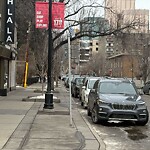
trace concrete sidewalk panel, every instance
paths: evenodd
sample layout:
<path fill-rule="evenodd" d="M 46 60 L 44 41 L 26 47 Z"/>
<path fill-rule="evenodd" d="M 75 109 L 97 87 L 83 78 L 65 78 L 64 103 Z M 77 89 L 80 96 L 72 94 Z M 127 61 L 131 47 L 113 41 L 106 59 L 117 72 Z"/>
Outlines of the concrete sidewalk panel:
<path fill-rule="evenodd" d="M 75 142 L 74 140 L 67 139 L 67 142 L 66 139 L 60 139 L 62 138 L 58 139 L 59 138 L 55 139 L 56 138 L 50 139 L 44 139 L 40 138 L 42 139 L 30 139 L 23 148 L 24 150 L 33 149 L 34 147 L 34 150 L 40 149 L 49 150 L 79 150 L 79 142 Z"/>

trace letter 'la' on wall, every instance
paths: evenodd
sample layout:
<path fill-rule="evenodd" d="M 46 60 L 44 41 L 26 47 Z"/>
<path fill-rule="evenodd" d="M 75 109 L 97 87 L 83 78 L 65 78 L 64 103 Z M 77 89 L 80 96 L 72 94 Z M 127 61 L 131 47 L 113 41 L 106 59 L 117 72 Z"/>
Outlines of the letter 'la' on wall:
<path fill-rule="evenodd" d="M 13 44 L 14 42 L 14 36 L 15 20 L 15 0 L 5 0 L 5 9 L 6 7 L 5 12 L 5 43 L 8 44 Z"/>

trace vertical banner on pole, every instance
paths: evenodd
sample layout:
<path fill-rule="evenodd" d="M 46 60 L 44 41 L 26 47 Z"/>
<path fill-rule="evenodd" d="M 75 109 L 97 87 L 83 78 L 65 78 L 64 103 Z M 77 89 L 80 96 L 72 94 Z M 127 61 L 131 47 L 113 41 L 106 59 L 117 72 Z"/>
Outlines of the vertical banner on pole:
<path fill-rule="evenodd" d="M 36 2 L 35 14 L 36 18 L 35 17 L 36 23 L 36 28 L 42 28 L 40 29 L 44 28 L 48 29 L 48 28 L 49 19 L 48 21 L 49 16 L 49 7 L 48 2 Z M 52 5 L 52 29 L 63 29 L 64 27 L 64 10 L 65 6 L 64 3 L 57 2 L 53 2 Z"/>
<path fill-rule="evenodd" d="M 63 29 L 64 27 L 64 10 L 65 6 L 64 3 L 57 2 L 53 2 L 52 5 L 52 28 L 55 29 Z"/>
<path fill-rule="evenodd" d="M 35 14 L 36 18 L 36 28 L 42 28 L 40 29 L 44 28 L 48 29 L 48 21 L 49 23 L 48 19 L 49 9 L 48 10 L 49 7 L 48 2 L 36 2 L 36 8 L 35 9 L 36 13 L 35 11 L 36 15 Z"/>

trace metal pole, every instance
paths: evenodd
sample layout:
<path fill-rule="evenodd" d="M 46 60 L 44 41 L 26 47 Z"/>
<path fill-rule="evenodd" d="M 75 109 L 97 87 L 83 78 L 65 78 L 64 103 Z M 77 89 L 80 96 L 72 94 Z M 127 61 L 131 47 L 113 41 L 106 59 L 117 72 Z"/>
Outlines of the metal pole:
<path fill-rule="evenodd" d="M 48 32 L 49 36 L 48 41 L 48 65 L 47 80 L 47 90 L 45 94 L 45 100 L 44 109 L 52 109 L 54 108 L 53 101 L 53 93 L 51 93 L 52 87 L 51 83 L 52 65 L 52 56 L 53 52 L 52 54 L 53 49 L 52 36 L 52 0 L 49 0 L 49 27 Z"/>
<path fill-rule="evenodd" d="M 28 25 L 27 36 L 27 41 L 26 48 L 25 61 L 25 65 L 24 76 L 24 80 L 23 87 L 27 88 L 25 87 L 27 87 L 27 83 L 28 69 L 28 63 L 29 65 L 28 60 L 28 55 L 29 47 L 30 33 L 31 27 L 31 23 L 30 21 Z"/>
<path fill-rule="evenodd" d="M 72 127 L 72 104 L 71 91 L 71 57 L 70 44 L 70 34 L 68 34 L 68 55 L 69 59 L 68 57 L 69 63 L 69 98 L 70 106 L 69 104 L 70 116 L 70 124 Z"/>

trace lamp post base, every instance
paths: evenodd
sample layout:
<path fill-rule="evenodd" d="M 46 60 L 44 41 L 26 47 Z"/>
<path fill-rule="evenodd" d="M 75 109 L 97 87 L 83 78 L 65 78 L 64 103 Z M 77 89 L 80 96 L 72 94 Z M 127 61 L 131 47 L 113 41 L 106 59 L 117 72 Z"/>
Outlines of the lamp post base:
<path fill-rule="evenodd" d="M 53 109 L 54 108 L 53 101 L 53 94 L 48 92 L 46 92 L 45 95 L 45 100 L 44 109 Z"/>

